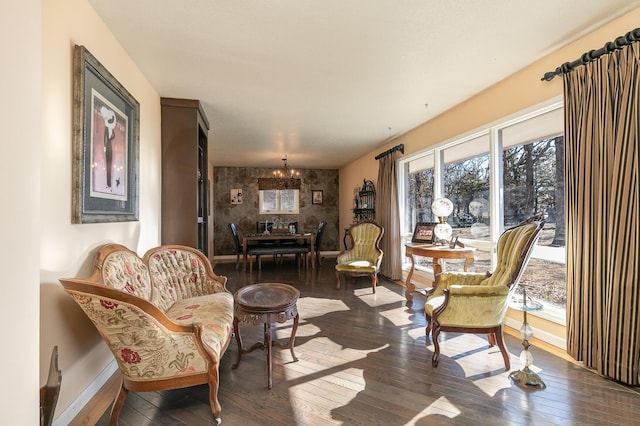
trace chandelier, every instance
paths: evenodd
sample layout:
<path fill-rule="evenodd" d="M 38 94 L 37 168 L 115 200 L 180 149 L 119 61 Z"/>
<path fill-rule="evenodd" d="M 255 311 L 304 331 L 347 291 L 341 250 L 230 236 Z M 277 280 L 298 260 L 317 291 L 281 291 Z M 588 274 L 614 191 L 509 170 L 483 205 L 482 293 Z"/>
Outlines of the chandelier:
<path fill-rule="evenodd" d="M 284 157 L 286 158 L 282 158 L 283 164 L 283 168 L 273 171 L 273 180 L 277 189 L 300 189 L 300 180 L 298 179 L 300 175 L 299 171 L 292 169 L 288 168 L 287 156 Z"/>

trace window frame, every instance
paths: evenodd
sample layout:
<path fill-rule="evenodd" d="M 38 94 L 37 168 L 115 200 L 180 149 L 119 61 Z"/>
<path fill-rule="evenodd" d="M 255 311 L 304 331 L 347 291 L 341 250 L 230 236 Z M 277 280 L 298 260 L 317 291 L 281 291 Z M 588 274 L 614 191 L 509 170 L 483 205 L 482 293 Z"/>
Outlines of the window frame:
<path fill-rule="evenodd" d="M 398 169 L 399 195 L 400 199 L 407 199 L 409 168 L 410 162 L 418 160 L 427 155 L 432 155 L 434 159 L 434 198 L 442 196 L 444 189 L 443 181 L 444 159 L 444 150 L 452 149 L 471 140 L 489 135 L 489 165 L 490 207 L 491 215 L 489 240 L 468 239 L 464 241 L 480 250 L 491 252 L 491 268 L 495 268 L 497 257 L 497 241 L 504 229 L 503 174 L 503 149 L 501 135 L 502 130 L 550 112 L 563 109 L 564 105 L 562 97 L 558 96 L 550 100 L 493 122 L 466 133 L 432 146 L 400 159 Z M 401 231 L 402 235 L 410 239 L 413 231 L 406 222 L 407 213 L 405 203 L 400 203 Z M 566 256 L 555 256 L 551 259 L 545 255 L 546 251 L 536 246 L 532 254 L 533 258 L 553 261 L 562 264 L 566 264 Z M 558 307 L 545 305 L 545 309 L 537 314 L 546 318 L 544 311 L 559 311 Z M 549 320 L 558 323 L 563 323 L 561 315 L 554 314 Z M 553 249 L 557 252 L 566 252 L 566 247 Z M 407 265 L 403 265 L 403 269 L 408 270 Z M 562 259 L 561 263 L 556 261 Z"/>
<path fill-rule="evenodd" d="M 267 189 L 263 190 L 259 190 L 259 214 L 299 214 L 300 205 L 299 200 L 299 189 L 286 189 L 282 190 L 276 189 Z M 293 191 L 293 202 L 294 206 L 291 210 L 287 210 L 282 208 L 282 199 L 284 191 Z M 276 207 L 275 209 L 264 209 L 265 196 L 266 192 L 274 192 L 274 195 Z"/>

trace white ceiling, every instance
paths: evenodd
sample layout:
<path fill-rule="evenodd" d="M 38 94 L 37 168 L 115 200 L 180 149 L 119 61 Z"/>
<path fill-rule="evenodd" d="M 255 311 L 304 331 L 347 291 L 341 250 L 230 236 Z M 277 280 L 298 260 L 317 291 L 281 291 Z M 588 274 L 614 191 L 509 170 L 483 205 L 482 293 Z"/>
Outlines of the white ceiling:
<path fill-rule="evenodd" d="M 639 5 L 640 0 L 402 0 L 134 0 L 88 0 L 162 97 L 200 99 L 211 125 L 209 155 L 215 166 L 279 167 L 287 154 L 291 168 L 338 168 L 441 113 L 558 48 Z"/>

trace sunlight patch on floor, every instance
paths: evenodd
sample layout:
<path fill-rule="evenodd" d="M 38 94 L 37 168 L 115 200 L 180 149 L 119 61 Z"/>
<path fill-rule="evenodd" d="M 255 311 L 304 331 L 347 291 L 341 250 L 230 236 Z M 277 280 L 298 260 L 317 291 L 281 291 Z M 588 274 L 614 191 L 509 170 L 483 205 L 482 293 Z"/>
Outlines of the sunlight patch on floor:
<path fill-rule="evenodd" d="M 331 312 L 346 311 L 351 309 L 342 301 L 338 299 L 315 298 L 311 297 L 303 297 L 297 300 L 297 308 L 301 318 L 311 318 L 324 315 Z"/>
<path fill-rule="evenodd" d="M 412 325 L 413 321 L 407 314 L 405 307 L 397 307 L 399 308 L 387 310 L 383 312 L 380 312 L 380 315 L 388 320 L 398 327 L 403 326 Z"/>
<path fill-rule="evenodd" d="M 498 375 L 493 375 L 486 377 L 481 378 L 473 381 L 474 384 L 489 397 L 493 397 L 500 391 L 511 387 L 512 384 L 509 378 L 509 371 L 505 371 L 505 372 Z"/>
<path fill-rule="evenodd" d="M 443 418 L 453 419 L 462 413 L 461 411 L 445 397 L 441 397 L 425 408 L 425 409 L 418 413 L 409 421 L 404 425 L 428 424 L 427 418 L 431 416 L 445 417 Z"/>
<path fill-rule="evenodd" d="M 404 300 L 402 296 L 382 286 L 378 286 L 376 289 L 376 293 L 372 293 L 372 290 L 369 286 L 368 288 L 356 289 L 354 291 L 354 295 L 360 298 L 360 300 L 372 307 L 377 306 L 393 303 Z"/>
<path fill-rule="evenodd" d="M 422 339 L 420 338 L 424 339 L 426 338 L 426 334 L 425 329 L 426 331 L 426 326 L 419 326 L 421 327 L 416 327 L 408 330 L 408 336 L 415 340 Z"/>

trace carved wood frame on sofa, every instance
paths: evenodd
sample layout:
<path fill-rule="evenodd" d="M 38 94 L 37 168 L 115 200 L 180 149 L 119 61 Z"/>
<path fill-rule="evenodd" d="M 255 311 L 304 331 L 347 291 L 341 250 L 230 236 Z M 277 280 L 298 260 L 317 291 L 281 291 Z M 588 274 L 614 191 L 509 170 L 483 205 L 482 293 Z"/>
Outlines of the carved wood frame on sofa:
<path fill-rule="evenodd" d="M 229 345 L 233 324 L 233 296 L 226 288 L 226 277 L 215 275 L 206 256 L 194 248 L 174 245 L 166 245 L 151 249 L 142 258 L 124 246 L 117 244 L 99 246 L 91 276 L 85 279 L 59 279 L 65 288 L 91 320 L 115 357 L 123 377 L 121 388 L 115 399 L 110 416 L 110 423 L 115 426 L 128 391 L 143 392 L 181 388 L 208 383 L 211 411 L 219 425 L 221 408 L 217 397 L 219 385 L 219 361 Z"/>

